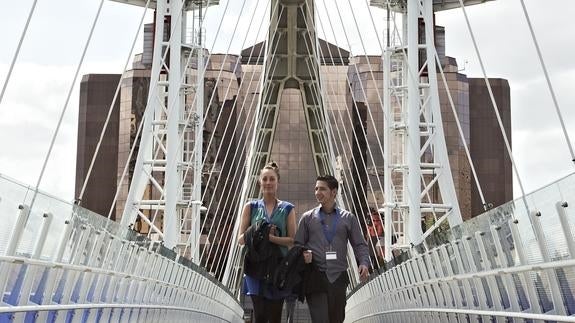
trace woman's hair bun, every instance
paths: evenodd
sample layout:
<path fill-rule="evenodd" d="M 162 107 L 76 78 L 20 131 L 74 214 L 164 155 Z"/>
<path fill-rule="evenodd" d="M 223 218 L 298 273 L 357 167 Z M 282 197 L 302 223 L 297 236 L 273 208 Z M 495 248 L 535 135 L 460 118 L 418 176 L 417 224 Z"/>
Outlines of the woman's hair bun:
<path fill-rule="evenodd" d="M 274 168 L 279 168 L 276 162 L 274 161 L 270 161 L 272 162 L 269 162 L 266 166 Z"/>

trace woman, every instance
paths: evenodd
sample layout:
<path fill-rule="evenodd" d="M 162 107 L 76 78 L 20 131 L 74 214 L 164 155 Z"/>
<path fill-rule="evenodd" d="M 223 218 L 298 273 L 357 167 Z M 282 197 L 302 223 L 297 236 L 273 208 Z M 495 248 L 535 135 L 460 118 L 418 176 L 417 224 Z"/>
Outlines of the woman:
<path fill-rule="evenodd" d="M 241 217 L 239 241 L 241 245 L 245 244 L 244 234 L 248 228 L 262 220 L 268 222 L 271 226 L 269 237 L 269 241 L 279 246 L 283 256 L 287 253 L 288 248 L 293 245 L 296 228 L 296 217 L 294 209 L 294 205 L 288 202 L 279 200 L 277 197 L 278 183 L 280 178 L 278 166 L 275 162 L 270 162 L 261 170 L 258 181 L 262 195 L 262 199 L 249 202 L 244 206 Z M 247 294 L 251 296 L 254 308 L 255 323 L 280 322 L 284 299 L 287 295 L 286 293 L 278 290 L 270 284 L 249 276 L 245 275 L 245 279 Z"/>

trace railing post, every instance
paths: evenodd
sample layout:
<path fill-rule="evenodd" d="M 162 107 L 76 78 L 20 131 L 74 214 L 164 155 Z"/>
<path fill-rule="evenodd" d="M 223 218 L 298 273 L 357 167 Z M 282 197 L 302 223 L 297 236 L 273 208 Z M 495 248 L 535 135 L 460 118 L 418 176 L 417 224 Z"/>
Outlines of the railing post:
<path fill-rule="evenodd" d="M 437 307 L 438 303 L 437 299 L 437 295 L 435 292 L 434 287 L 430 284 L 424 284 L 423 287 L 425 291 L 428 307 Z M 418 271 L 421 275 L 421 281 L 424 282 L 430 279 L 429 271 L 425 264 L 424 258 L 426 254 L 422 254 L 417 256 L 416 257 Z M 439 315 L 435 313 L 430 313 L 429 316 L 433 321 L 439 322 L 440 320 Z M 439 317 L 435 318 L 436 314 Z"/>
<path fill-rule="evenodd" d="M 29 215 L 29 208 L 25 205 L 19 205 L 18 210 L 17 218 L 10 237 L 5 253 L 6 256 L 14 256 L 15 254 Z M 11 275 L 11 269 L 16 265 L 6 262 L 4 263 L 0 263 L 0 292 L 2 296 L 4 295 L 7 282 Z"/>
<path fill-rule="evenodd" d="M 383 275 L 382 276 L 382 282 L 385 286 L 388 304 L 390 304 L 395 303 L 396 299 L 392 283 L 391 283 L 388 271 Z"/>
<path fill-rule="evenodd" d="M 424 282 L 430 277 L 424 276 L 428 274 L 423 264 L 422 255 L 415 257 L 414 262 L 415 271 L 417 278 L 419 282 Z M 433 288 L 427 284 L 423 284 L 421 287 L 424 295 L 422 296 L 423 304 L 429 308 L 433 307 L 431 299 L 433 296 L 432 292 Z M 427 321 L 432 321 L 436 318 L 434 313 L 424 313 L 422 321 L 429 322 Z M 436 319 L 439 320 L 439 318 Z"/>
<path fill-rule="evenodd" d="M 21 270 L 25 272 L 20 274 L 24 275 L 22 285 L 18 297 L 17 305 L 20 306 L 29 305 L 32 286 L 39 269 L 38 266 L 22 265 Z M 31 256 L 32 259 L 39 259 L 46 239 L 48 230 L 50 226 L 52 215 L 45 212 L 38 237 L 34 246 Z M 19 312 L 14 314 L 14 321 L 23 321 L 26 316 L 26 312 Z"/>
<path fill-rule="evenodd" d="M 118 240 L 115 250 L 117 250 L 114 256 L 114 260 L 110 269 L 113 270 L 114 274 L 110 275 L 103 299 L 103 303 L 112 303 L 114 298 L 115 293 L 117 288 L 118 280 L 121 279 L 118 275 L 120 271 L 121 262 L 123 261 L 124 257 L 124 252 L 126 244 L 127 244 L 125 240 Z M 112 312 L 115 310 L 108 308 L 104 308 L 102 312 L 100 320 L 105 321 L 111 321 Z"/>
<path fill-rule="evenodd" d="M 179 287 L 177 295 L 177 300 L 174 302 L 180 306 L 184 306 L 184 299 L 186 290 L 185 283 L 190 271 L 191 270 L 183 265 L 181 265 L 181 270 L 182 272 L 178 283 L 177 284 Z"/>
<path fill-rule="evenodd" d="M 437 308 L 441 307 L 441 304 L 445 302 L 443 291 L 439 283 L 430 283 L 429 285 L 434 295 L 433 299 L 434 303 L 432 307 Z M 428 251 L 421 255 L 422 260 L 425 265 L 425 268 L 427 268 L 427 272 L 428 278 L 425 280 L 438 278 L 436 275 L 436 269 L 434 267 L 430 258 L 432 253 Z M 442 313 L 436 312 L 433 316 L 437 315 L 436 322 L 442 322 L 443 320 Z"/>
<path fill-rule="evenodd" d="M 437 279 L 440 279 L 446 276 L 443 272 L 442 264 L 440 260 L 437 247 L 428 252 L 431 258 L 430 260 L 435 269 L 434 271 Z M 449 287 L 447 283 L 438 281 L 437 285 L 441 292 L 443 300 L 443 304 L 439 307 L 447 308 L 449 304 Z M 451 314 L 447 313 L 443 313 L 447 322 L 451 321 Z"/>
<path fill-rule="evenodd" d="M 405 262 L 406 270 L 410 278 L 411 283 L 414 284 L 418 283 L 422 280 L 416 275 L 417 272 L 414 267 L 415 260 L 412 258 Z M 414 302 L 415 306 L 423 306 L 423 292 L 421 289 L 421 287 L 416 285 L 417 286 L 412 287 L 412 292 L 414 295 Z"/>
<path fill-rule="evenodd" d="M 87 303 L 87 298 L 88 292 L 93 284 L 98 285 L 98 281 L 100 278 L 100 274 L 96 274 L 90 271 L 86 270 L 80 274 L 81 284 L 81 289 L 77 298 L 76 303 Z M 87 254 L 86 258 L 86 266 L 91 267 L 98 267 L 96 262 L 97 258 L 96 254 L 100 252 L 105 238 L 105 234 L 98 230 L 94 231 L 93 238 L 94 242 L 92 247 Z M 87 309 L 83 310 L 74 310 L 73 322 L 81 322 L 85 313 L 91 314 L 93 312 L 98 310 L 95 309 Z"/>
<path fill-rule="evenodd" d="M 92 230 L 91 226 L 81 225 L 80 229 L 82 230 L 81 235 L 81 237 L 79 243 L 77 244 L 71 259 L 70 263 L 76 265 L 81 265 L 86 263 L 81 263 L 84 257 L 84 251 L 89 240 Z"/>
<path fill-rule="evenodd" d="M 53 256 L 52 260 L 56 263 L 62 262 L 62 259 L 68 243 L 72 232 L 72 226 L 70 221 L 66 220 L 64 223 L 65 227 L 63 236 L 62 236 L 59 244 L 55 254 Z"/>
<path fill-rule="evenodd" d="M 522 240 L 519 232 L 518 225 L 518 220 L 511 220 L 511 218 L 508 222 L 511 232 L 513 238 L 514 244 L 519 260 L 519 265 L 527 265 L 528 262 Z M 542 312 L 537 292 L 536 291 L 532 279 L 528 273 L 523 273 L 522 276 L 525 282 L 529 300 L 531 311 L 532 313 L 541 314 Z"/>
<path fill-rule="evenodd" d="M 167 275 L 168 263 L 165 257 L 160 256 L 160 264 L 159 268 L 160 268 L 158 272 L 154 273 L 155 278 L 160 282 L 159 285 L 156 285 L 156 292 L 153 299 L 153 304 L 161 304 L 161 300 L 165 293 L 166 288 L 164 283 Z M 154 321 L 160 321 L 161 317 L 161 309 L 154 309 L 152 317 Z"/>
<path fill-rule="evenodd" d="M 556 315 L 566 315 L 565 307 L 562 300 L 561 291 L 556 273 L 555 269 L 549 269 L 544 271 L 549 281 L 551 296 L 553 303 Z M 548 254 L 546 244 L 545 235 L 542 228 L 541 221 L 541 212 L 537 211 L 531 211 L 529 214 L 533 227 L 538 246 L 542 255 L 544 262 L 551 262 L 551 259 Z"/>
<path fill-rule="evenodd" d="M 402 264 L 396 267 L 397 268 L 396 273 L 399 281 L 402 288 L 405 301 L 404 305 L 408 306 L 411 305 L 411 299 L 412 299 L 411 295 L 412 293 L 410 289 L 406 288 L 409 284 L 409 282 L 406 278 L 405 273 L 405 263 L 402 263 Z"/>
<path fill-rule="evenodd" d="M 397 266 L 396 266 L 389 271 L 391 275 L 392 281 L 396 290 L 398 290 L 397 295 L 398 298 L 401 302 L 401 304 L 406 304 L 407 302 L 407 298 L 406 300 L 405 294 L 402 287 L 403 287 L 401 283 L 397 274 Z"/>
<path fill-rule="evenodd" d="M 143 254 L 143 248 L 142 248 L 134 242 L 133 245 L 133 261 L 128 272 L 126 273 L 130 275 L 130 280 L 129 285 L 124 297 L 124 302 L 127 304 L 135 304 L 135 300 L 136 294 L 140 288 L 140 281 L 138 277 L 141 276 L 140 264 L 142 260 Z M 126 309 L 127 313 L 124 314 L 123 320 L 128 322 L 136 309 Z"/>
<path fill-rule="evenodd" d="M 148 272 L 146 276 L 148 279 L 145 296 L 143 300 L 145 304 L 153 304 L 153 297 L 157 288 L 157 286 L 154 281 L 156 278 L 161 265 L 161 257 L 157 253 L 150 251 L 151 255 L 154 259 L 153 264 Z M 153 318 L 155 311 L 148 308 L 145 312 L 145 317 L 149 318 Z"/>
<path fill-rule="evenodd" d="M 39 259 L 48 235 L 48 231 L 50 228 L 52 222 L 53 216 L 51 213 L 45 213 L 43 216 L 43 221 L 41 225 L 41 228 L 39 233 L 38 238 L 35 244 L 32 256 L 31 258 L 35 259 Z"/>
<path fill-rule="evenodd" d="M 134 266 L 131 272 L 138 277 L 142 277 L 143 265 L 142 267 L 146 254 L 146 250 L 138 245 L 135 245 L 136 253 L 136 257 Z M 131 286 L 126 296 L 126 304 L 139 304 L 136 300 L 137 295 L 141 288 L 142 282 L 139 278 L 133 277 L 132 279 Z M 128 322 L 136 322 L 136 318 L 138 309 L 127 309 L 128 313 Z"/>
<path fill-rule="evenodd" d="M 81 273 L 75 270 L 66 270 L 69 275 L 62 275 L 62 279 L 66 279 L 60 283 L 64 284 L 63 290 L 61 294 L 61 299 L 60 304 L 67 304 L 71 303 L 72 299 L 72 293 L 74 288 L 78 282 L 83 276 L 84 273 Z M 71 256 L 70 263 L 75 265 L 79 265 L 82 255 L 88 241 L 89 235 L 90 237 L 91 228 L 84 225 L 80 225 L 81 235 L 79 243 L 76 245 L 74 254 Z M 62 323 L 67 321 L 67 315 L 68 311 L 58 311 L 57 316 L 56 323 Z"/>
<path fill-rule="evenodd" d="M 480 278 L 472 278 L 471 280 L 476 291 L 478 302 L 479 308 L 482 310 L 488 310 L 487 302 L 486 297 L 485 290 L 483 289 L 483 285 Z M 464 247 L 465 253 L 465 257 L 467 258 L 470 269 L 470 273 L 476 273 L 478 272 L 471 250 L 470 242 L 472 238 L 470 236 L 462 237 L 462 242 Z M 487 318 L 483 318 L 484 321 Z"/>
<path fill-rule="evenodd" d="M 558 214 L 564 236 L 565 236 L 566 241 L 570 256 L 571 259 L 575 258 L 575 242 L 572 235 L 569 222 L 567 216 L 565 209 L 569 206 L 567 202 L 557 202 L 555 206 Z"/>
<path fill-rule="evenodd" d="M 462 284 L 465 296 L 467 308 L 471 309 L 475 307 L 475 303 L 472 292 L 471 283 L 467 278 L 461 282 Z M 455 258 L 458 268 L 459 274 L 463 274 L 466 273 L 463 265 L 462 258 L 459 246 L 461 244 L 461 240 L 457 240 L 451 243 L 454 252 Z"/>
<path fill-rule="evenodd" d="M 502 271 L 502 280 L 507 292 L 511 310 L 515 312 L 520 312 L 519 300 L 517 290 L 513 281 L 511 274 Z M 501 240 L 504 238 L 500 236 L 501 227 L 492 225 L 490 228 L 493 237 L 493 241 L 496 249 L 497 255 L 496 259 L 500 260 L 499 261 L 499 266 L 503 269 L 508 268 L 509 265 L 501 244 Z"/>
<path fill-rule="evenodd" d="M 451 289 L 453 298 L 452 297 L 453 304 L 459 308 L 463 308 L 463 304 L 461 299 L 462 295 L 459 289 L 458 281 L 447 282 Z M 454 272 L 451 264 L 449 255 L 447 249 L 447 244 L 444 244 L 439 247 L 439 250 L 445 262 L 445 267 L 446 265 L 447 271 L 446 276 L 450 277 L 454 275 Z M 456 320 L 457 321 L 462 319 L 460 314 L 455 314 Z"/>
<path fill-rule="evenodd" d="M 182 293 L 182 284 L 183 278 L 185 271 L 186 268 L 182 265 L 180 264 L 176 264 L 177 270 L 176 281 L 175 279 L 174 285 L 177 286 L 177 287 L 174 294 L 172 298 L 172 302 L 176 304 L 178 304 L 180 301 Z"/>
<path fill-rule="evenodd" d="M 16 222 L 12 231 L 5 253 L 6 256 L 14 256 L 16 252 L 17 247 L 19 243 L 26 224 L 30 213 L 29 207 L 25 205 L 19 205 L 18 209 L 19 209 Z"/>
<path fill-rule="evenodd" d="M 491 296 L 492 305 L 497 311 L 501 311 L 503 309 L 502 302 L 502 298 L 500 293 L 498 287 L 496 280 L 494 276 L 488 276 L 484 278 L 486 280 L 489 291 L 489 295 Z M 483 269 L 487 271 L 493 269 L 493 266 L 490 261 L 486 250 L 484 242 L 485 232 L 475 232 L 475 236 L 481 257 L 484 267 Z M 496 316 L 495 319 L 496 322 L 500 322 L 504 321 L 504 318 Z"/>
<path fill-rule="evenodd" d="M 175 262 L 171 261 L 170 264 L 170 275 L 166 281 L 166 283 L 170 284 L 171 285 L 175 285 L 178 272 L 179 266 L 180 265 Z M 168 302 L 172 302 L 176 293 L 177 289 L 172 286 L 168 286 L 168 289 L 165 298 Z"/>
<path fill-rule="evenodd" d="M 53 304 L 53 300 L 52 300 L 58 280 L 58 277 L 65 271 L 58 265 L 46 269 L 46 285 L 42 294 L 40 305 L 48 305 Z M 71 233 L 72 226 L 67 219 L 64 223 L 64 232 L 59 243 L 57 248 L 52 256 L 52 262 L 57 263 L 61 262 L 63 255 Z M 46 311 L 38 312 L 37 322 L 46 322 L 50 312 Z"/>
<path fill-rule="evenodd" d="M 92 297 L 88 302 L 96 304 L 101 303 L 102 293 L 103 289 L 105 285 L 105 281 L 109 279 L 109 276 L 102 273 L 99 273 L 96 278 L 96 284 L 95 282 L 94 292 L 92 293 Z M 106 266 L 110 261 L 109 258 L 111 255 L 111 250 L 113 246 L 115 241 L 114 236 L 110 235 L 105 231 L 103 235 L 103 240 L 108 240 L 106 244 L 106 250 L 98 267 L 103 269 L 107 269 Z M 99 309 L 90 309 L 86 322 L 95 322 L 97 315 L 101 310 Z"/>

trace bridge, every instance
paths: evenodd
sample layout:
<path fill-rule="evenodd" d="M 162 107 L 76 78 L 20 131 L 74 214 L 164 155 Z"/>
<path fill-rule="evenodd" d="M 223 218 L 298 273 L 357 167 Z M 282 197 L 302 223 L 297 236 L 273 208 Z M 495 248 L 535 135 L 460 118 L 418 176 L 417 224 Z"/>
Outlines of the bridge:
<path fill-rule="evenodd" d="M 312 184 L 317 174 L 335 174 L 342 187 L 337 203 L 355 213 L 362 228 L 368 229 L 371 212 L 386 224 L 381 240 L 369 241 L 374 269 L 367 281 L 360 282 L 352 248 L 348 248 L 349 282 L 346 322 L 486 322 L 544 321 L 575 322 L 575 216 L 574 211 L 575 173 L 527 195 L 514 160 L 502 105 L 487 75 L 466 9 L 489 1 L 481 0 L 362 0 L 377 40 L 378 55 L 369 57 L 354 6 L 349 1 L 276 0 L 257 2 L 248 9 L 243 2 L 225 54 L 215 54 L 208 41 L 216 43 L 231 1 L 203 0 L 113 0 L 143 9 L 134 45 L 143 29 L 144 51 L 134 59 L 133 45 L 121 75 L 114 79 L 90 154 L 84 163 L 74 202 L 65 201 L 39 189 L 103 5 L 101 1 L 36 184 L 32 187 L 0 174 L 0 322 L 190 322 L 243 322 L 246 318 L 241 288 L 243 273 L 242 247 L 237 244 L 241 208 L 247 201 L 259 198 L 257 179 L 261 167 L 273 159 L 282 167 L 281 198 L 294 201 L 301 212 L 313 206 Z M 500 146 L 506 157 L 520 188 L 519 198 L 493 207 L 493 197 L 483 192 L 478 168 L 469 147 L 469 115 L 466 120 L 449 77 L 458 69 L 446 56 L 434 14 L 444 10 L 461 10 L 483 73 L 486 106 L 500 133 Z M 115 191 L 99 215 L 86 206 L 105 193 L 92 178 L 103 175 L 101 157 L 115 113 L 119 116 L 119 142 Z M 520 0 L 553 102 L 567 149 L 575 163 L 571 141 L 524 0 Z M 0 94 L 0 110 L 37 4 L 34 0 Z M 462 202 L 474 191 L 482 214 L 471 217 L 472 206 Z M 349 30 L 357 31 L 362 53 L 353 53 Z M 233 40 L 242 38 L 241 55 L 230 53 Z M 211 12 L 223 9 L 219 23 L 209 22 Z M 238 31 L 241 17 L 250 21 L 243 34 Z M 143 24 L 148 11 L 154 11 L 153 24 Z M 146 90 L 137 94 L 136 87 L 144 84 Z M 383 20 L 382 38 L 376 26 Z M 85 77 L 81 84 L 88 86 L 91 77 Z M 350 27 L 341 16 L 355 21 Z M 324 40 L 331 33 L 334 43 Z"/>

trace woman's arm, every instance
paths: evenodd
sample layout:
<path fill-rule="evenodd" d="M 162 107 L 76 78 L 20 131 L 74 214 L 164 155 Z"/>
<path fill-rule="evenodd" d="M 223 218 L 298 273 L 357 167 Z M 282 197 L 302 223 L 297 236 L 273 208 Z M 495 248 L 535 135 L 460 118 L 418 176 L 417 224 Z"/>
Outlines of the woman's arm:
<path fill-rule="evenodd" d="M 293 246 L 296 229 L 296 218 L 295 211 L 293 208 L 288 215 L 286 220 L 287 232 L 287 237 L 279 237 L 272 234 L 269 235 L 269 240 L 274 243 L 279 245 L 286 246 L 291 248 Z"/>
<path fill-rule="evenodd" d="M 245 244 L 244 235 L 245 232 L 248 228 L 250 224 L 251 208 L 250 203 L 246 203 L 242 211 L 240 226 L 239 231 L 238 242 L 241 246 Z"/>

